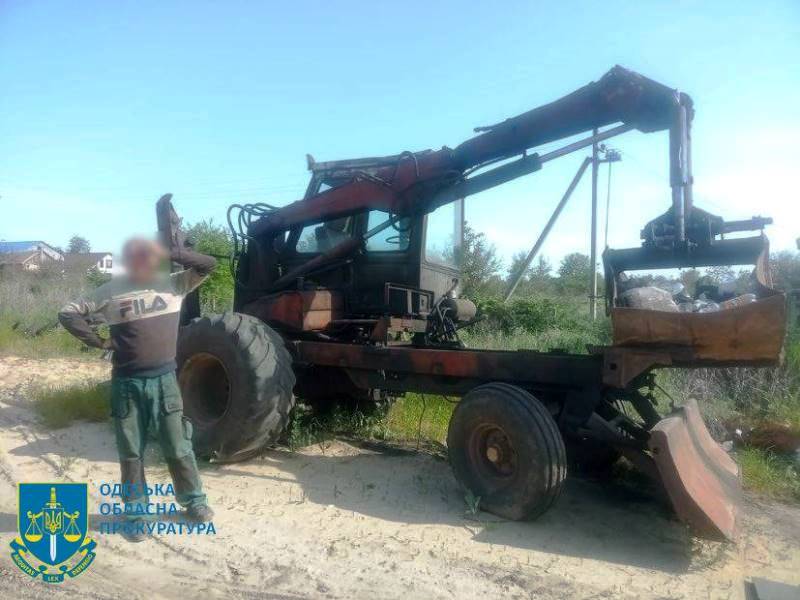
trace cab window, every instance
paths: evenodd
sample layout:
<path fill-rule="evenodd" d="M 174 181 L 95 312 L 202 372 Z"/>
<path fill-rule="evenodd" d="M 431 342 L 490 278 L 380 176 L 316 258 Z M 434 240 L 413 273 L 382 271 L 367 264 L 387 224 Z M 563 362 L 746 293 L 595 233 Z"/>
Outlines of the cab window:
<path fill-rule="evenodd" d="M 463 236 L 463 199 L 439 207 L 427 216 L 425 247 L 425 259 L 429 262 L 452 267 L 456 267 Z"/>
<path fill-rule="evenodd" d="M 379 232 L 366 240 L 366 249 L 370 252 L 395 252 L 408 250 L 411 232 L 409 218 L 404 218 L 399 220 L 395 226 L 391 226 Z M 368 231 L 379 225 L 383 224 L 389 217 L 387 213 L 380 211 L 374 210 L 369 212 L 367 222 L 366 230 Z"/>
<path fill-rule="evenodd" d="M 299 253 L 323 253 L 330 250 L 342 242 L 353 236 L 353 217 L 345 217 L 337 219 L 318 223 L 306 226 L 302 229 L 295 247 L 295 250 Z"/>

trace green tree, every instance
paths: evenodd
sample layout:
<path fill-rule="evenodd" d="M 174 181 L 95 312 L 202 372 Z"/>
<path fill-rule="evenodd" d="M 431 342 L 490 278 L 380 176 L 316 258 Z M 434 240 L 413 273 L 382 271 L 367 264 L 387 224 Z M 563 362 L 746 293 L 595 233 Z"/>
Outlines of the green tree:
<path fill-rule="evenodd" d="M 188 227 L 186 234 L 187 238 L 198 252 L 217 256 L 218 264 L 215 269 L 202 285 L 200 289 L 201 310 L 205 313 L 219 313 L 232 308 L 234 286 L 231 272 L 229 259 L 218 258 L 224 256 L 230 256 L 232 249 L 232 242 L 227 228 L 221 225 L 216 224 L 211 220 L 203 220 Z"/>
<path fill-rule="evenodd" d="M 476 231 L 465 223 L 464 236 L 464 243 L 457 253 L 456 259 L 462 273 L 462 294 L 473 299 L 499 294 L 502 289 L 503 281 L 498 274 L 502 266 L 502 262 L 497 256 L 495 247 L 486 238 L 484 234 Z"/>
<path fill-rule="evenodd" d="M 80 253 L 82 254 L 89 253 L 91 249 L 89 241 L 85 238 L 81 236 L 77 235 L 73 235 L 70 239 L 68 243 L 67 250 L 68 253 Z"/>
<path fill-rule="evenodd" d="M 509 281 L 513 281 L 518 275 L 522 268 L 527 255 L 527 253 L 523 251 L 519 251 L 513 255 L 510 268 L 509 266 Z M 520 286 L 523 282 L 527 281 L 530 276 L 531 269 L 530 266 L 520 280 Z"/>
<path fill-rule="evenodd" d="M 529 280 L 534 288 L 539 287 L 546 289 L 550 287 L 553 279 L 552 274 L 552 264 L 543 256 L 539 256 L 537 260 L 530 270 Z"/>
<path fill-rule="evenodd" d="M 516 292 L 517 297 L 530 295 L 536 293 L 547 293 L 552 291 L 553 278 L 551 274 L 552 270 L 552 266 L 544 256 L 540 255 L 526 271 L 519 283 Z M 526 252 L 520 251 L 513 256 L 508 279 L 505 285 L 510 285 L 516 275 L 521 269 L 527 256 Z"/>
<path fill-rule="evenodd" d="M 563 292 L 577 293 L 579 292 L 588 293 L 588 283 L 591 270 L 590 260 L 588 256 L 581 253 L 575 252 L 567 255 L 563 258 L 559 267 L 558 272 L 559 279 L 558 283 L 559 289 Z"/>

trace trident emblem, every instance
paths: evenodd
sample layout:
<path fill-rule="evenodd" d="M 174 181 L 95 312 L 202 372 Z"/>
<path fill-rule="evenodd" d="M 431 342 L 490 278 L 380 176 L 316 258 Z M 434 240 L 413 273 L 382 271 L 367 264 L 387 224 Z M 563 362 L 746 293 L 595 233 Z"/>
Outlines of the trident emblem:
<path fill-rule="evenodd" d="M 81 533 L 76 523 L 80 513 L 76 511 L 72 513 L 66 512 L 61 504 L 57 501 L 55 487 L 50 487 L 50 501 L 45 503 L 40 512 L 36 513 L 29 511 L 27 513 L 30 523 L 24 535 L 25 539 L 32 543 L 40 541 L 45 532 L 49 535 L 49 551 L 51 561 L 55 562 L 57 554 L 57 544 L 58 534 L 62 534 L 65 539 L 70 542 L 75 542 L 81 539 Z M 66 518 L 69 522 L 65 527 L 63 522 Z"/>

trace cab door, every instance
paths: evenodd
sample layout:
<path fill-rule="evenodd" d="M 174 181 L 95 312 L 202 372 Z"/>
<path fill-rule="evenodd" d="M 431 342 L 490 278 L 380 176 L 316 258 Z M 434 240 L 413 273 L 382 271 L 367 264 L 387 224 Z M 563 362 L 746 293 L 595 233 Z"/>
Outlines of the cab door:
<path fill-rule="evenodd" d="M 434 298 L 437 299 L 449 291 L 455 285 L 457 294 L 461 276 L 459 267 L 463 245 L 464 219 L 464 199 L 441 206 L 424 217 L 424 235 L 421 254 L 419 287 L 434 293 Z"/>
<path fill-rule="evenodd" d="M 355 313 L 377 315 L 389 314 L 391 310 L 386 297 L 386 283 L 417 289 L 419 287 L 423 216 L 401 218 L 393 225 L 366 239 L 364 243 L 364 251 L 354 261 L 354 280 L 350 295 L 351 305 Z M 364 233 L 385 222 L 390 216 L 386 213 L 375 209 L 362 214 L 361 231 Z"/>

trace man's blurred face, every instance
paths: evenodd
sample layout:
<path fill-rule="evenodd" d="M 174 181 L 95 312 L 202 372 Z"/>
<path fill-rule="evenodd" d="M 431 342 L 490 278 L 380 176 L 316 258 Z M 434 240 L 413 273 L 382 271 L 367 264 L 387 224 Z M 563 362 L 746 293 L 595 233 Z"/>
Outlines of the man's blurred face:
<path fill-rule="evenodd" d="M 142 238 L 134 238 L 126 242 L 123 248 L 123 263 L 130 278 L 136 282 L 146 283 L 154 279 L 157 273 L 162 259 L 165 255 L 163 248 L 155 241 Z"/>

